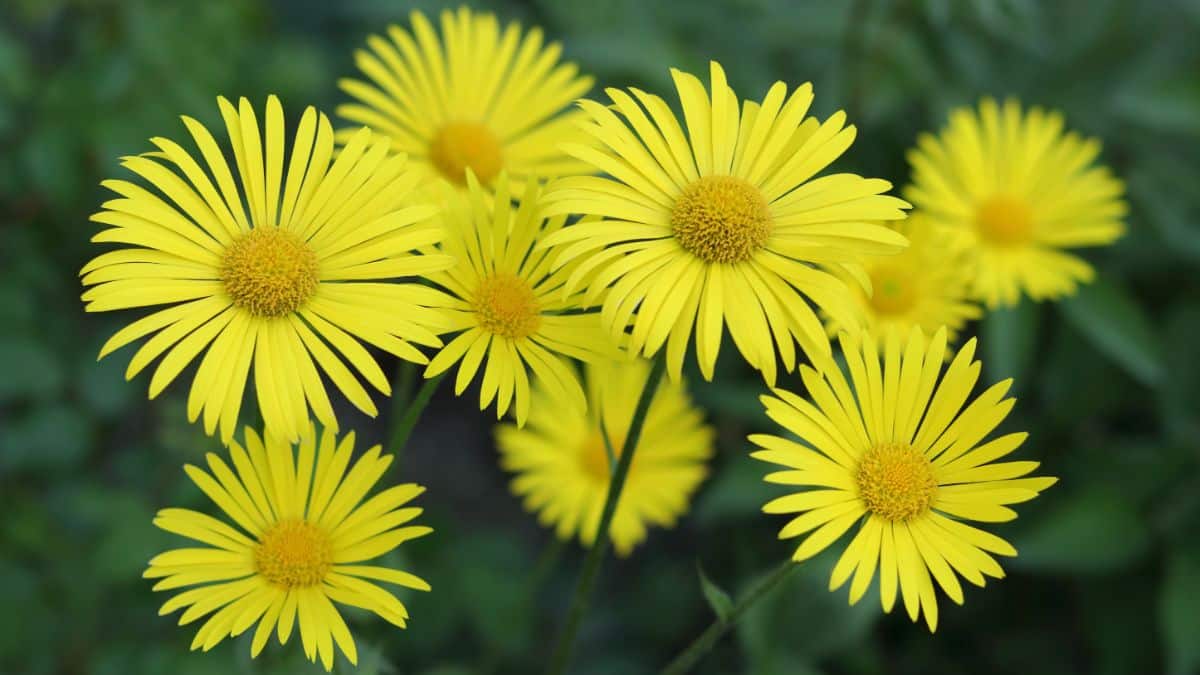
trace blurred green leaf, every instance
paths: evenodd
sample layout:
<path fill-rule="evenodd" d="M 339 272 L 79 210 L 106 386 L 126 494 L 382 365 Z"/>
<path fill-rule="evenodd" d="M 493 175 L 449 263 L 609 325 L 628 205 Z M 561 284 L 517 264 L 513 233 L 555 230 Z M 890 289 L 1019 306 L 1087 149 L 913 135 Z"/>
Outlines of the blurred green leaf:
<path fill-rule="evenodd" d="M 698 499 L 692 514 L 698 524 L 709 525 L 718 521 L 758 516 L 761 511 L 762 505 L 781 490 L 764 482 L 763 477 L 772 470 L 769 466 L 742 453 L 738 453 L 723 464 L 714 474 Z"/>
<path fill-rule="evenodd" d="M 1122 287 L 1103 279 L 1099 279 L 1081 288 L 1076 296 L 1062 301 L 1061 306 L 1065 316 L 1097 349 L 1120 365 L 1132 376 L 1144 384 L 1151 386 L 1159 384 L 1165 375 L 1162 348 L 1154 327 L 1133 296 Z"/>
<path fill-rule="evenodd" d="M 79 396 L 91 411 L 104 418 L 114 418 L 127 410 L 132 402 L 138 398 L 136 389 L 126 381 L 124 375 L 126 364 L 116 357 L 103 359 L 97 362 L 88 351 L 84 357 L 82 366 L 79 370 L 78 383 Z"/>
<path fill-rule="evenodd" d="M 70 466 L 79 461 L 86 451 L 91 431 L 91 421 L 83 412 L 76 408 L 61 404 L 53 404 L 34 409 L 27 415 L 0 426 L 0 468 L 13 469 L 27 469 Z"/>
<path fill-rule="evenodd" d="M 880 616 L 878 594 L 872 589 L 855 605 L 848 605 L 845 586 L 834 593 L 829 591 L 829 577 L 841 550 L 835 546 L 801 565 L 800 570 L 746 612 L 738 625 L 738 638 L 750 655 L 755 666 L 754 673 L 812 672 L 801 668 L 805 664 L 813 664 L 852 645 L 868 633 Z"/>
<path fill-rule="evenodd" d="M 1038 325 L 1039 305 L 1026 299 L 1014 307 L 993 309 L 986 314 L 980 328 L 980 340 L 984 366 L 988 374 L 988 380 L 993 383 L 1008 378 L 1014 378 L 1014 392 L 1019 391 L 1026 380 L 1026 373 L 1033 360 Z"/>
<path fill-rule="evenodd" d="M 1102 488 L 1087 488 L 1083 491 L 1063 497 L 1053 508 L 1042 512 L 1028 529 L 1011 539 L 1019 554 L 1012 562 L 1012 566 L 1030 570 L 1060 573 L 1107 573 L 1122 569 L 1135 562 L 1148 550 L 1150 538 L 1145 524 L 1132 504 L 1120 493 Z"/>
<path fill-rule="evenodd" d="M 29 337 L 0 337 L 0 384 L 0 404 L 22 399 L 50 397 L 60 391 L 64 383 L 65 375 L 62 362 L 48 345 Z"/>
<path fill-rule="evenodd" d="M 1159 594 L 1159 623 L 1169 671 L 1172 675 L 1186 675 L 1200 670 L 1200 557 L 1178 552 L 1168 557 L 1166 573 Z"/>
<path fill-rule="evenodd" d="M 698 561 L 696 567 L 703 595 L 711 608 L 719 619 L 726 620 L 733 608 L 733 603 L 728 593 L 711 581 Z"/>

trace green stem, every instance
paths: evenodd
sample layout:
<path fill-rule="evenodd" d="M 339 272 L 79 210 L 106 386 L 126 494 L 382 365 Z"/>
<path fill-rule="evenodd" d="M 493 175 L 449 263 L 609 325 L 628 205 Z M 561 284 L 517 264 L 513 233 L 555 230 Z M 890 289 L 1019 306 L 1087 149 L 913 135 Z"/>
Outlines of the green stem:
<path fill-rule="evenodd" d="M 387 447 L 395 455 L 395 465 L 398 469 L 404 456 L 403 452 L 413 429 L 444 376 L 445 372 L 432 378 L 425 380 L 395 427 Z"/>
<path fill-rule="evenodd" d="M 683 675 L 710 651 L 721 636 L 736 624 L 743 614 L 760 599 L 792 575 L 801 566 L 788 559 L 768 576 L 762 579 L 741 596 L 726 616 L 718 618 L 682 652 L 661 671 L 659 675 Z"/>
<path fill-rule="evenodd" d="M 592 546 L 588 551 L 575 588 L 565 624 L 552 655 L 548 672 L 557 675 L 561 675 L 569 664 L 578 630 L 589 605 L 590 598 L 606 550 L 610 540 L 610 528 L 654 394 L 658 388 L 665 370 L 665 356 L 661 353 L 654 360 L 651 370 L 637 403 L 615 470 L 612 475 L 597 532 Z"/>

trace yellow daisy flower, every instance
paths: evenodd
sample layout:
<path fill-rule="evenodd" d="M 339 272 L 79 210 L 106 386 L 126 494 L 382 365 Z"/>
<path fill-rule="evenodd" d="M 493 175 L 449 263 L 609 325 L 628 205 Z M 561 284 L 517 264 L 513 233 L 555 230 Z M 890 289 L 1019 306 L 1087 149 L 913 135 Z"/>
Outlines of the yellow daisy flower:
<path fill-rule="evenodd" d="M 429 527 L 408 525 L 423 509 L 405 505 L 425 490 L 416 484 L 398 485 L 363 500 L 391 463 L 392 455 L 382 455 L 379 445 L 370 449 L 349 467 L 354 445 L 353 432 L 338 440 L 328 427 L 319 437 L 311 423 L 295 454 L 290 444 L 269 435 L 263 440 L 248 426 L 244 431 L 245 449 L 234 440 L 228 447 L 233 469 L 218 454 L 206 454 L 209 471 L 187 464 L 185 472 L 237 527 L 198 511 L 176 508 L 160 510 L 153 523 L 160 528 L 207 545 L 170 550 L 153 558 L 143 576 L 157 580 L 155 592 L 191 587 L 173 596 L 160 608 L 160 616 L 185 608 L 178 624 L 185 625 L 207 616 L 190 647 L 207 651 L 227 637 L 238 636 L 257 623 L 251 647 L 252 658 L 260 653 L 274 630 L 284 645 L 297 622 L 305 655 L 314 663 L 319 656 L 327 672 L 333 666 L 335 645 L 353 665 L 358 661 L 355 643 L 335 603 L 368 610 L 403 629 L 409 616 L 402 602 L 374 581 L 425 591 L 431 590 L 425 581 L 400 569 L 362 564 L 432 531 Z"/>
<path fill-rule="evenodd" d="M 469 174 L 468 198 L 451 204 L 442 215 L 446 237 L 439 248 L 458 262 L 451 269 L 426 276 L 443 291 L 430 303 L 439 307 L 446 330 L 459 334 L 435 355 L 425 371 L 425 378 L 437 377 L 458 362 L 455 390 L 459 396 L 483 366 L 480 406 L 481 411 L 495 401 L 498 420 L 513 406 L 518 424 L 523 426 L 530 413 L 530 376 L 563 403 L 582 411 L 587 403 L 575 369 L 567 357 L 586 361 L 614 359 L 620 354 L 610 336 L 601 329 L 597 314 L 577 312 L 579 294 L 563 294 L 563 287 L 570 268 L 551 273 L 547 251 L 534 249 L 542 237 L 563 227 L 565 215 L 547 220 L 540 215 L 542 188 L 536 180 L 527 181 L 518 207 L 513 205 L 508 178 L 502 172 L 493 183 L 494 191 L 490 194 Z"/>
<path fill-rule="evenodd" d="M 1001 108 L 993 99 L 984 98 L 977 111 L 963 107 L 951 112 L 949 124 L 936 136 L 924 133 L 908 156 L 914 174 L 904 195 L 937 223 L 960 230 L 977 256 L 971 292 L 990 307 L 1016 304 L 1023 293 L 1038 301 L 1073 294 L 1080 282 L 1087 283 L 1095 276 L 1092 266 L 1066 249 L 1111 243 L 1123 234 L 1127 205 L 1123 200 L 1124 186 L 1107 167 L 1094 165 L 1101 148 L 1099 140 L 1065 131 L 1062 114 L 1034 107 L 1024 112 L 1017 100 L 1007 100 Z"/>
<path fill-rule="evenodd" d="M 601 417 L 614 453 L 620 453 L 633 417 L 638 393 L 644 387 L 650 370 L 648 361 L 637 359 L 587 365 L 589 411 L 566 411 L 554 404 L 552 395 L 542 387 L 535 387 L 533 413 L 526 429 L 510 424 L 498 426 L 496 436 L 503 469 L 517 474 L 511 484 L 513 493 L 523 498 L 526 510 L 538 513 L 542 525 L 553 526 L 559 539 L 577 538 L 588 547 L 594 543 L 609 485 L 611 467 L 601 430 Z M 693 405 L 681 382 L 663 381 L 654 395 L 609 533 L 617 554 L 625 556 L 645 538 L 648 525 L 670 528 L 686 510 L 692 494 L 707 474 L 707 462 L 714 450 L 714 431 L 703 423 L 701 411 Z"/>
<path fill-rule="evenodd" d="M 144 179 L 154 191 L 121 179 L 101 183 L 118 194 L 90 219 L 108 227 L 91 240 L 124 245 L 91 260 L 81 271 L 88 312 L 167 305 L 119 330 L 101 349 L 101 357 L 139 338 L 152 335 L 134 355 L 125 374 L 129 380 L 162 355 L 149 384 L 152 399 L 202 352 L 188 396 L 188 418 L 194 422 L 203 411 L 205 432 L 212 435 L 219 421 L 224 442 L 232 438 L 252 365 L 256 398 L 268 431 L 296 441 L 312 414 L 325 426 L 336 428 L 336 419 L 321 376 L 322 372 L 357 408 L 373 416 L 378 410 L 358 378 L 389 394 L 389 381 L 361 341 L 418 364 L 428 360 L 413 344 L 441 346 L 435 334 L 438 313 L 420 306 L 430 291 L 415 284 L 385 283 L 394 279 L 445 268 L 453 262 L 443 255 L 415 255 L 410 252 L 437 242 L 442 232 L 427 221 L 437 210 L 429 205 L 400 207 L 418 180 L 401 157 L 387 157 L 388 142 L 362 128 L 334 159 L 333 131 L 328 119 L 310 107 L 302 115 L 284 174 L 284 117 L 277 97 L 267 100 L 264 141 L 253 109 L 244 97 L 237 108 L 224 98 L 218 98 L 235 159 L 237 181 L 211 133 L 195 119 L 182 117 L 200 153 L 200 162 L 174 140 L 151 138 L 158 152 L 124 158 L 121 164 Z"/>
<path fill-rule="evenodd" d="M 927 334 L 932 334 L 945 325 L 948 337 L 952 343 L 965 323 L 981 316 L 980 307 L 968 296 L 972 270 L 968 252 L 956 243 L 952 234 L 933 226 L 922 214 L 916 213 L 895 224 L 895 228 L 909 239 L 910 246 L 900 254 L 868 261 L 864 266 L 871 281 L 872 294 L 857 286 L 855 296 L 866 320 L 862 329 L 878 337 L 894 332 L 900 337 L 907 337 L 913 327 L 919 327 Z M 827 317 L 826 325 L 831 336 L 858 330 L 853 326 L 843 326 Z"/>
<path fill-rule="evenodd" d="M 802 562 L 830 546 L 851 528 L 858 528 L 832 571 L 831 590 L 841 587 L 853 574 L 849 601 L 856 604 L 879 571 L 882 607 L 890 613 L 899 587 L 906 610 L 914 622 L 922 610 L 930 630 L 936 630 L 938 616 L 934 582 L 959 605 L 964 597 L 956 574 L 981 587 L 986 577 L 1003 578 L 1004 572 L 992 555 L 1015 556 L 1017 551 L 1004 540 L 963 521 L 1004 522 L 1018 515 L 1006 505 L 1029 501 L 1058 480 L 1052 477 L 1025 477 L 1040 465 L 1033 461 L 994 462 L 1016 450 L 1028 434 L 1012 433 L 982 442 L 1010 412 L 1015 399 L 1004 399 L 1012 380 L 997 383 L 966 404 L 982 368 L 973 358 L 977 341 L 969 340 L 938 379 L 945 361 L 947 337 L 944 328 L 928 340 L 918 328 L 904 341 L 893 333 L 881 350 L 870 335 L 860 341 L 843 335 L 841 341 L 850 374 L 849 382 L 836 366 L 821 374 L 805 366 L 800 371 L 812 402 L 781 389 L 763 398 L 768 416 L 803 442 L 766 434 L 749 436 L 761 449 L 753 457 L 788 469 L 767 475 L 766 482 L 807 488 L 765 504 L 764 513 L 798 514 L 780 531 L 780 538 L 805 537 L 792 558 Z"/>
<path fill-rule="evenodd" d="M 585 129 L 601 143 L 599 149 L 579 144 L 564 145 L 567 151 L 611 177 L 566 177 L 554 185 L 547 214 L 576 213 L 603 216 L 602 222 L 577 224 L 547 238 L 546 245 L 562 246 L 556 265 L 583 258 L 582 268 L 598 270 L 590 284 L 588 302 L 610 287 L 601 315 L 610 331 L 620 334 L 632 320 L 631 347 L 649 357 L 666 344 L 669 370 L 678 379 L 687 345 L 695 327 L 695 351 L 704 378 L 712 378 L 725 324 L 744 359 L 773 383 L 776 372 L 776 349 L 789 372 L 796 363 L 793 341 L 798 341 L 810 358 L 831 354 L 828 339 L 810 302 L 845 324 L 857 324 L 850 287 L 828 269 L 852 272 L 865 285 L 859 261 L 865 255 L 898 253 L 907 242 L 895 231 L 872 222 L 904 218 L 905 201 L 881 194 L 892 187 L 887 181 L 842 173 L 813 178 L 850 147 L 856 132 L 839 111 L 822 123 L 806 114 L 814 95 L 808 83 L 788 93 L 785 83 L 775 82 L 761 103 L 745 101 L 741 109 L 720 65 L 711 63 L 711 98 L 695 76 L 672 69 L 684 114 L 687 136 L 663 99 L 638 90 L 607 89 L 611 107 L 587 100 L 579 102 L 590 119 Z"/>
<path fill-rule="evenodd" d="M 411 12 L 411 31 L 394 25 L 388 28 L 388 39 L 374 35 L 367 39 L 368 50 L 355 51 L 355 64 L 369 82 L 350 78 L 339 80 L 339 88 L 359 102 L 339 106 L 336 114 L 352 122 L 369 126 L 391 138 L 393 151 L 406 153 L 434 184 L 466 188 L 466 169 L 471 169 L 482 184 L 489 185 L 503 170 L 517 182 L 536 176 L 556 176 L 588 171 L 587 166 L 562 153 L 558 144 L 578 136 L 578 112 L 564 113 L 565 107 L 592 88 L 593 78 L 580 76 L 574 63 L 560 62 L 561 44 L 546 43 L 539 27 L 525 31 L 514 21 L 502 30 L 495 14 L 474 12 L 464 7 L 441 12 L 441 39 L 424 13 Z"/>

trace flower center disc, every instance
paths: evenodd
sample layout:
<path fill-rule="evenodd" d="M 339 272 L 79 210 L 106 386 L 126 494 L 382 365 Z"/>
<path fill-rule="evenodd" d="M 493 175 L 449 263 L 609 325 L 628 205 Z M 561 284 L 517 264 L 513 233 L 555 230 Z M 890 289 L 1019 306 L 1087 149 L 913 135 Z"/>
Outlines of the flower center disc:
<path fill-rule="evenodd" d="M 671 224 L 676 238 L 682 247 L 703 260 L 714 263 L 729 263 L 747 260 L 767 241 L 770 233 L 770 215 L 768 205 L 760 190 L 744 180 L 730 176 L 704 176 L 688 185 L 677 199 L 671 213 Z"/>
<path fill-rule="evenodd" d="M 483 125 L 475 122 L 450 122 L 442 127 L 435 135 L 429 147 L 430 160 L 446 179 L 459 185 L 466 185 L 466 169 L 470 168 L 481 183 L 488 184 L 502 169 L 502 148 L 496 136 Z"/>
<path fill-rule="evenodd" d="M 535 332 L 540 326 L 541 319 L 540 308 L 533 290 L 526 281 L 512 274 L 494 274 L 481 282 L 476 294 L 474 305 L 479 324 L 483 329 L 493 334 L 510 338 L 523 338 Z"/>
<path fill-rule="evenodd" d="M 900 315 L 911 309 L 915 302 L 916 296 L 910 274 L 899 268 L 894 268 L 886 266 L 880 266 L 870 272 L 872 287 L 871 306 L 881 315 Z"/>
<path fill-rule="evenodd" d="M 926 457 L 906 444 L 882 443 L 868 450 L 860 460 L 855 476 L 861 498 L 871 512 L 889 521 L 904 521 L 922 515 L 928 511 L 936 494 L 938 484 L 931 465 Z"/>
<path fill-rule="evenodd" d="M 280 522 L 265 532 L 260 538 L 260 542 L 254 551 L 255 568 L 263 578 L 274 585 L 288 589 L 310 587 L 321 583 L 332 567 L 332 545 L 326 533 L 317 526 L 302 520 L 289 520 Z"/>
<path fill-rule="evenodd" d="M 976 216 L 976 224 L 980 235 L 984 240 L 999 246 L 1014 246 L 1026 243 L 1031 239 L 1033 230 L 1032 214 L 1028 206 L 1022 201 L 1005 196 L 996 196 L 984 202 L 978 209 Z"/>
<path fill-rule="evenodd" d="M 226 290 L 236 305 L 257 316 L 276 317 L 287 315 L 299 309 L 316 291 L 318 284 L 318 268 L 317 257 L 305 243 L 289 232 L 273 227 L 258 227 L 235 240 L 226 250 L 223 257 L 221 275 Z"/>

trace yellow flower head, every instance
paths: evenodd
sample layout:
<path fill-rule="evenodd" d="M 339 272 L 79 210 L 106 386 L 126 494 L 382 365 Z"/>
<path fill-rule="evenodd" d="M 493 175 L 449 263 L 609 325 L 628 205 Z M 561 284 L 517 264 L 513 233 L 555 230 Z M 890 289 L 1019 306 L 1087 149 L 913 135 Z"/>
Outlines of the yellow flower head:
<path fill-rule="evenodd" d="M 811 303 L 845 325 L 858 325 L 852 292 L 838 272 L 848 272 L 865 282 L 859 263 L 864 256 L 898 253 L 906 243 L 903 235 L 873 222 L 903 218 L 907 203 L 883 193 L 892 187 L 887 181 L 842 173 L 813 178 L 850 147 L 856 132 L 840 111 L 822 123 L 806 115 L 813 97 L 811 84 L 790 92 L 783 82 L 774 83 L 761 103 L 739 102 L 719 64 L 711 63 L 711 97 L 695 76 L 672 69 L 688 134 L 662 99 L 638 90 L 606 89 L 612 105 L 580 101 L 590 120 L 585 127 L 601 146 L 565 145 L 565 150 L 610 176 L 562 178 L 551 191 L 549 212 L 601 215 L 603 221 L 577 224 L 547 238 L 547 245 L 561 246 L 556 265 L 582 258 L 582 268 L 598 270 L 590 283 L 589 300 L 611 287 L 604 301 L 603 317 L 610 332 L 621 333 L 632 323 L 631 348 L 650 357 L 666 345 L 669 372 L 678 379 L 688 342 L 695 331 L 695 352 L 703 375 L 711 380 L 725 325 L 745 360 L 774 383 L 777 353 L 790 372 L 796 361 L 794 341 L 813 359 L 831 354 L 828 339 Z"/>
<path fill-rule="evenodd" d="M 586 166 L 563 154 L 557 145 L 579 135 L 576 119 L 580 113 L 563 113 L 568 105 L 591 88 L 593 79 L 579 75 L 576 64 L 560 62 L 561 44 L 544 44 L 540 28 L 523 32 L 520 25 L 512 22 L 502 29 L 494 13 L 476 13 L 465 7 L 441 12 L 441 38 L 423 13 L 411 13 L 411 30 L 390 26 L 387 39 L 374 35 L 367 40 L 369 49 L 355 52 L 355 62 L 368 81 L 341 79 L 339 87 L 359 102 L 338 106 L 337 115 L 353 122 L 366 125 L 391 138 L 393 151 L 407 153 L 426 179 L 445 186 L 465 188 L 469 168 L 483 185 L 489 185 L 504 170 L 516 183 L 535 176 L 566 175 L 588 170 Z"/>
<path fill-rule="evenodd" d="M 943 328 L 929 340 L 916 328 L 904 341 L 893 332 L 881 349 L 872 336 L 840 339 L 850 375 L 849 381 L 835 365 L 821 374 L 805 366 L 800 371 L 812 402 L 782 389 L 762 398 L 769 417 L 802 442 L 774 435 L 752 435 L 749 440 L 762 448 L 752 456 L 787 469 L 767 475 L 766 482 L 801 487 L 802 491 L 773 500 L 764 506 L 765 513 L 798 514 L 780 531 L 780 538 L 805 537 L 792 558 L 799 562 L 818 554 L 852 529 L 857 530 L 832 571 L 831 591 L 851 578 L 850 603 L 860 600 L 878 571 L 883 611 L 891 612 L 899 588 L 909 617 L 915 622 L 922 610 L 930 630 L 936 630 L 938 616 L 934 582 L 956 603 L 964 601 L 958 575 L 981 587 L 986 577 L 1003 578 L 1004 572 L 992 555 L 1016 556 L 1015 548 L 1002 539 L 963 521 L 1002 522 L 1017 518 L 1010 505 L 1031 500 L 1058 480 L 1050 477 L 1025 477 L 1040 465 L 1033 461 L 995 462 L 1018 448 L 1028 434 L 1015 432 L 983 442 L 1010 412 L 1015 399 L 1004 399 L 1012 380 L 998 382 L 967 404 L 982 365 L 973 359 L 976 342 L 970 339 L 938 379 L 945 362 L 947 336 Z"/>
<path fill-rule="evenodd" d="M 536 180 L 526 181 L 519 207 L 512 204 L 508 179 L 503 173 L 493 182 L 494 194 L 490 194 L 468 173 L 469 195 L 466 200 L 452 203 L 443 216 L 447 236 L 440 249 L 458 260 L 452 269 L 428 275 L 429 280 L 444 290 L 435 302 L 448 332 L 460 332 L 430 362 L 424 377 L 435 377 L 459 362 L 455 394 L 461 394 L 480 368 L 484 368 L 480 398 L 481 411 L 496 400 L 498 419 L 513 405 L 518 425 L 523 425 L 530 414 L 530 376 L 561 402 L 582 411 L 587 404 L 575 370 L 567 357 L 588 361 L 615 358 L 620 354 L 610 335 L 602 330 L 596 313 L 578 313 L 579 294 L 563 294 L 563 288 L 572 268 L 551 272 L 547 251 L 535 247 L 546 234 L 561 230 L 566 217 L 542 218 L 542 189 Z"/>
<path fill-rule="evenodd" d="M 895 228 L 910 240 L 909 248 L 897 255 L 873 259 L 863 265 L 871 283 L 870 292 L 856 286 L 855 297 L 866 321 L 863 329 L 878 337 L 894 332 L 901 337 L 907 336 L 913 327 L 919 327 L 927 334 L 934 334 L 940 327 L 946 326 L 948 339 L 952 342 L 968 320 L 980 318 L 980 307 L 968 296 L 972 270 L 969 255 L 950 232 L 934 227 L 921 213 L 913 213 L 908 219 L 896 223 Z M 831 336 L 844 331 L 856 333 L 854 326 L 843 326 L 828 318 L 826 324 Z"/>
<path fill-rule="evenodd" d="M 244 98 L 237 109 L 223 97 L 218 100 L 231 142 L 237 179 L 211 133 L 193 118 L 182 118 L 198 148 L 200 161 L 173 140 L 152 138 L 158 152 L 123 158 L 122 165 L 142 177 L 152 190 L 124 180 L 107 180 L 102 185 L 119 194 L 90 219 L 106 226 L 92 241 L 123 245 L 92 260 L 81 271 L 87 312 L 167 305 L 119 330 L 101 349 L 100 357 L 139 338 L 152 335 L 133 356 L 125 376 L 131 378 L 162 355 L 150 382 L 151 399 L 203 352 L 188 396 L 188 417 L 194 422 L 203 411 L 205 432 L 212 435 L 219 421 L 224 442 L 233 435 L 252 366 L 256 398 L 268 431 L 295 441 L 313 414 L 325 426 L 336 428 L 336 419 L 322 379 L 322 373 L 359 409 L 373 416 L 378 411 L 358 378 L 389 394 L 389 381 L 361 343 L 365 342 L 409 361 L 428 361 L 412 343 L 437 347 L 437 313 L 420 305 L 429 291 L 415 284 L 382 282 L 445 268 L 453 262 L 443 255 L 414 255 L 413 251 L 441 240 L 441 229 L 426 222 L 436 211 L 431 205 L 400 207 L 417 182 L 402 158 L 387 156 L 388 143 L 362 128 L 334 159 L 333 130 L 327 118 L 309 107 L 301 117 L 285 172 L 284 118 L 278 98 L 267 100 L 264 139 L 251 105 Z"/>
<path fill-rule="evenodd" d="M 606 497 L 612 468 L 601 430 L 601 417 L 614 454 L 620 453 L 634 414 L 637 398 L 649 375 L 649 363 L 640 359 L 629 361 L 615 361 L 587 365 L 589 411 L 566 411 L 554 405 L 553 398 L 544 388 L 535 388 L 533 413 L 525 429 L 507 423 L 495 431 L 503 468 L 518 475 L 511 482 L 513 493 L 523 498 L 527 510 L 538 513 L 541 524 L 554 527 L 558 538 L 566 540 L 577 536 L 587 547 L 593 544 Z M 686 511 L 692 494 L 707 474 L 707 462 L 713 451 L 714 431 L 702 422 L 702 412 L 694 406 L 680 382 L 662 381 L 653 399 L 610 530 L 613 544 L 618 555 L 626 555 L 645 538 L 648 524 L 668 528 Z"/>
<path fill-rule="evenodd" d="M 1025 112 L 1016 100 L 1009 99 L 1001 106 L 986 97 L 976 110 L 961 108 L 951 112 L 949 124 L 936 136 L 924 134 L 907 157 L 914 173 L 904 195 L 936 223 L 959 230 L 976 258 L 971 291 L 990 307 L 1016 304 L 1023 293 L 1038 301 L 1073 294 L 1080 282 L 1087 283 L 1094 277 L 1093 267 L 1066 249 L 1109 244 L 1122 235 L 1127 206 L 1122 197 L 1125 187 L 1106 167 L 1094 165 L 1100 151 L 1100 141 L 1064 131 L 1063 115 L 1034 107 Z"/>
<path fill-rule="evenodd" d="M 405 505 L 425 490 L 414 484 L 398 485 L 364 499 L 392 462 L 392 455 L 381 455 L 380 446 L 372 447 L 350 467 L 354 443 L 353 432 L 338 440 L 329 428 L 319 436 L 310 423 L 296 453 L 288 442 L 267 435 L 264 440 L 249 427 L 244 431 L 245 448 L 234 441 L 228 446 L 232 467 L 216 454 L 206 454 L 209 471 L 187 464 L 186 473 L 233 524 L 200 512 L 177 508 L 161 509 L 153 523 L 162 529 L 194 540 L 205 546 L 170 550 L 153 558 L 143 576 L 158 580 L 153 590 L 164 591 L 191 587 L 172 596 L 160 609 L 160 616 L 186 608 L 178 623 L 184 625 L 207 616 L 190 647 L 208 650 L 227 637 L 238 636 L 257 624 L 251 647 L 252 656 L 258 656 L 274 630 L 284 645 L 297 622 L 304 651 L 309 660 L 320 658 L 327 672 L 333 666 L 335 645 L 353 665 L 357 662 L 356 646 L 335 603 L 365 609 L 404 629 L 409 615 L 403 603 L 376 581 L 428 592 L 429 584 L 412 574 L 387 567 L 362 564 L 432 531 L 429 527 L 405 525 L 420 515 L 423 509 Z"/>

